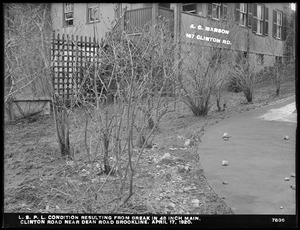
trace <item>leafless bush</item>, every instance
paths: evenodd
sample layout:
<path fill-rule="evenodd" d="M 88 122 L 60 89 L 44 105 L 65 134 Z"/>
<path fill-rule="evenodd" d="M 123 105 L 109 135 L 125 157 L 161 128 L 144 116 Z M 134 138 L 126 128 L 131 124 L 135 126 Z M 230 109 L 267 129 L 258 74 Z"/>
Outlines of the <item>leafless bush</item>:
<path fill-rule="evenodd" d="M 238 26 L 235 22 L 235 18 L 228 14 L 218 21 L 210 21 L 208 25 L 204 22 L 202 22 L 202 27 L 209 26 L 209 28 L 221 28 L 227 30 L 229 33 L 221 34 L 205 31 L 204 36 L 211 36 L 216 40 L 210 41 L 202 41 L 198 36 L 202 35 L 202 31 L 198 29 L 195 29 L 193 35 L 188 36 L 191 30 L 190 28 L 182 28 L 187 31 L 187 38 L 180 38 L 185 41 L 182 46 L 181 75 L 178 80 L 178 86 L 181 92 L 182 100 L 190 109 L 195 116 L 206 116 L 213 104 L 213 96 L 216 96 L 217 105 L 221 111 L 220 103 L 222 90 L 221 89 L 227 79 L 230 67 L 231 57 L 231 46 L 234 46 L 239 37 L 238 36 Z M 227 44 L 225 41 L 231 41 Z"/>
<path fill-rule="evenodd" d="M 263 71 L 263 67 L 258 61 L 256 56 L 247 54 L 242 56 L 240 52 L 235 55 L 238 57 L 238 61 L 235 62 L 230 70 L 232 80 L 236 82 L 237 87 L 241 89 L 248 103 L 252 103 L 254 90 L 261 82 L 262 76 L 264 75 L 260 72 Z"/>
<path fill-rule="evenodd" d="M 82 118 L 74 112 L 74 107 L 63 110 L 66 116 L 72 114 L 76 126 L 81 127 L 81 131 L 77 133 L 82 137 L 89 162 L 97 161 L 102 165 L 103 174 L 118 176 L 118 186 L 116 196 L 111 202 L 116 201 L 114 211 L 125 204 L 134 193 L 134 179 L 136 172 L 139 168 L 139 162 L 145 149 L 152 146 L 153 135 L 164 115 L 169 112 L 170 100 L 168 96 L 173 90 L 171 83 L 175 81 L 175 69 L 173 47 L 173 42 L 166 29 L 168 22 L 162 21 L 155 26 L 137 36 L 128 35 L 123 31 L 113 31 L 100 46 L 97 56 L 92 62 L 87 64 L 82 71 L 83 80 L 81 86 L 73 92 L 73 104 L 79 105 L 84 111 Z M 88 100 L 86 94 L 87 84 L 94 100 Z M 102 183 L 98 189 L 92 189 L 96 195 L 98 194 L 106 182 Z M 69 124 L 66 120 L 66 130 Z M 69 143 L 66 138 L 65 144 Z M 92 187 L 92 176 L 90 182 Z M 74 145 L 68 148 L 73 149 Z"/>
<path fill-rule="evenodd" d="M 211 103 L 212 96 L 218 94 L 217 100 L 218 98 L 220 100 L 221 94 L 220 96 L 221 91 L 220 90 L 227 76 L 228 71 L 229 67 L 228 60 L 227 51 L 219 48 L 207 47 L 194 47 L 199 52 L 191 58 L 186 57 L 185 61 L 189 60 L 190 65 L 194 68 L 187 68 L 186 73 L 183 77 L 179 82 L 181 90 L 182 99 L 185 104 L 189 107 L 195 116 L 206 116 L 212 105 L 212 101 Z"/>
<path fill-rule="evenodd" d="M 51 43 L 50 36 L 51 20 L 49 17 L 49 5 L 45 4 L 35 4 L 7 3 L 4 8 L 5 18 L 4 17 L 5 25 L 4 53 L 5 59 L 5 91 L 4 100 L 6 108 L 11 116 L 10 119 L 14 119 L 14 116 L 11 105 L 13 100 L 26 98 L 29 99 L 43 97 L 49 98 L 52 91 L 51 87 L 50 66 L 49 47 Z"/>

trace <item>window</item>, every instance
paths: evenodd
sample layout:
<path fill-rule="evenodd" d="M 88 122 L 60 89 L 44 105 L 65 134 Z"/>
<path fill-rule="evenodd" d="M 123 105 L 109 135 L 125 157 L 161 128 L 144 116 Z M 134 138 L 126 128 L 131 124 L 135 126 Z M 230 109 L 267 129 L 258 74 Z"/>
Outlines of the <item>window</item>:
<path fill-rule="evenodd" d="M 285 58 L 286 62 L 291 62 L 294 57 L 294 46 L 292 45 L 287 45 L 286 48 L 285 53 L 286 57 Z"/>
<path fill-rule="evenodd" d="M 67 26 L 73 26 L 74 21 L 73 16 L 74 18 L 74 8 L 73 3 L 64 3 L 64 25 Z"/>
<path fill-rule="evenodd" d="M 263 34 L 263 28 L 264 10 L 263 5 L 257 5 L 257 29 L 256 33 L 259 34 Z"/>
<path fill-rule="evenodd" d="M 218 20 L 220 19 L 221 15 L 221 4 L 219 3 L 212 3 L 212 18 Z"/>
<path fill-rule="evenodd" d="M 275 33 L 274 31 L 275 38 L 280 39 L 282 39 L 282 12 L 278 11 L 275 10 L 274 17 L 273 18 L 274 24 L 273 22 L 273 27 L 275 27 Z"/>
<path fill-rule="evenodd" d="M 253 33 L 255 33 L 261 35 L 268 35 L 268 27 L 269 29 L 268 22 L 269 24 L 268 15 L 268 8 L 261 4 L 253 4 L 253 18 L 252 27 Z M 248 24 L 249 26 L 249 23 Z"/>
<path fill-rule="evenodd" d="M 247 3 L 240 3 L 239 6 L 240 4 L 239 13 L 239 25 L 244 26 L 246 26 L 247 20 Z"/>
<path fill-rule="evenodd" d="M 207 5 L 208 7 L 208 17 L 209 17 L 216 20 L 220 20 L 222 18 L 224 20 L 226 20 L 227 17 L 228 5 L 227 3 L 211 3 Z"/>
<path fill-rule="evenodd" d="M 196 14 L 197 12 L 197 4 L 195 3 L 183 3 L 182 6 L 182 10 L 183 12 L 192 13 Z"/>
<path fill-rule="evenodd" d="M 257 58 L 258 64 L 263 65 L 264 63 L 264 55 L 262 54 L 257 54 Z"/>
<path fill-rule="evenodd" d="M 249 3 L 235 3 L 235 19 L 237 23 L 241 26 L 246 27 L 252 27 L 253 23 L 253 13 L 255 7 L 255 12 L 254 14 L 257 15 L 257 4 Z M 256 24 L 256 21 L 255 22 Z M 255 27 L 256 29 L 256 26 Z"/>
<path fill-rule="evenodd" d="M 88 21 L 89 23 L 98 22 L 99 20 L 99 4 L 95 3 L 88 3 Z"/>

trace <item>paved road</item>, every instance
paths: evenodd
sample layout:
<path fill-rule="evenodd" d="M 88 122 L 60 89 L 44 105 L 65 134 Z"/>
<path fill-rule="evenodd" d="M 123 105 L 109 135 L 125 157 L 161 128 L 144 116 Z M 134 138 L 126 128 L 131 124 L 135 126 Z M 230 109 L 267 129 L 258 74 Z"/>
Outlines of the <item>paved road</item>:
<path fill-rule="evenodd" d="M 221 121 L 208 129 L 202 139 L 202 142 L 199 147 L 200 160 L 209 183 L 215 192 L 221 197 L 225 197 L 225 201 L 233 210 L 237 214 L 295 214 L 295 200 L 296 193 L 290 186 L 295 184 L 295 178 L 290 175 L 296 171 L 295 150 L 296 125 L 296 113 L 292 114 L 295 109 L 294 104 L 295 98 L 293 97 L 264 107 L 251 110 Z M 225 132 L 231 136 L 228 141 L 224 141 L 222 137 Z M 228 166 L 222 166 L 223 159 L 229 162 Z M 285 135 L 289 136 L 289 140 L 284 140 Z M 285 177 L 289 177 L 289 181 L 285 181 Z M 225 180 L 229 184 L 222 184 Z"/>

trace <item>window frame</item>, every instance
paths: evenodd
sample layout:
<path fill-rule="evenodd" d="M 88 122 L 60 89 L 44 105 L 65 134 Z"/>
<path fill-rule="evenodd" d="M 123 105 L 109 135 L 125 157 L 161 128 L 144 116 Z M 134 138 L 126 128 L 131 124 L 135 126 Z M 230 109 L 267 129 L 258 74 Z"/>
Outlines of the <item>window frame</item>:
<path fill-rule="evenodd" d="M 264 21 L 265 11 L 264 13 L 265 9 L 265 6 L 261 4 L 257 4 L 257 25 L 256 34 L 261 35 L 265 34 L 264 33 Z M 261 19 L 259 16 L 258 11 L 258 7 L 260 6 L 261 8 Z M 258 28 L 260 28 L 260 32 L 259 33 Z"/>
<path fill-rule="evenodd" d="M 220 20 L 221 18 L 221 3 L 212 3 L 211 18 L 215 20 Z M 218 18 L 214 17 L 214 12 L 213 14 L 214 9 L 214 5 L 215 7 L 216 5 L 217 13 Z"/>
<path fill-rule="evenodd" d="M 239 25 L 243 27 L 246 27 L 247 25 L 247 17 L 248 7 L 247 3 L 240 3 L 239 14 Z M 243 9 L 244 8 L 242 12 L 242 5 L 244 6 Z M 241 24 L 241 21 L 243 21 L 243 24 Z"/>
<path fill-rule="evenodd" d="M 100 21 L 100 4 L 98 3 L 87 3 L 87 23 L 96 23 Z M 90 12 L 94 9 L 97 8 L 97 17 L 96 19 L 92 21 L 90 20 L 91 18 Z"/>
<path fill-rule="evenodd" d="M 193 14 L 197 14 L 197 3 L 182 3 L 182 12 Z M 194 10 L 184 10 L 185 5 L 186 6 L 189 6 L 192 5 L 194 6 Z"/>
<path fill-rule="evenodd" d="M 63 26 L 65 27 L 69 27 L 74 26 L 74 3 L 63 3 Z M 68 14 L 71 14 L 72 16 L 68 18 L 67 17 Z M 72 24 L 70 23 L 72 20 Z"/>

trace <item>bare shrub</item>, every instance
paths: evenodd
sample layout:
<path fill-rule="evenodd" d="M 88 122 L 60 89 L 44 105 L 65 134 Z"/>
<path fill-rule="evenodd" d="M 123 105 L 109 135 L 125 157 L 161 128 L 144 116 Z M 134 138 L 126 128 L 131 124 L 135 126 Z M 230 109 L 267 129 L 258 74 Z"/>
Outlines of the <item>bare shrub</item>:
<path fill-rule="evenodd" d="M 5 89 L 4 102 L 10 118 L 12 121 L 15 116 L 12 107 L 12 102 L 19 99 L 26 99 L 31 100 L 42 97 L 47 98 L 51 97 L 52 88 L 50 74 L 50 64 L 49 49 L 51 42 L 50 38 L 51 30 L 51 19 L 49 16 L 50 9 L 48 4 L 8 3 L 4 5 L 5 20 L 4 46 L 5 68 Z M 35 110 L 31 111 L 28 105 L 29 109 L 24 116 L 36 112 Z"/>
<path fill-rule="evenodd" d="M 248 55 L 246 52 L 245 55 L 241 52 L 240 52 L 235 55 L 238 57 L 238 61 L 234 63 L 231 69 L 230 68 L 231 76 L 230 74 L 231 79 L 235 81 L 237 86 L 237 87 L 241 89 L 248 103 L 252 103 L 254 90 L 261 82 L 263 75 L 261 72 L 264 69 L 262 65 L 256 63 L 258 63 L 257 57 L 253 55 Z"/>
<path fill-rule="evenodd" d="M 117 177 L 117 189 L 111 201 L 115 203 L 112 213 L 116 211 L 127 202 L 134 193 L 134 180 L 136 173 L 139 169 L 139 162 L 147 147 L 151 147 L 154 132 L 165 115 L 170 111 L 169 106 L 174 101 L 167 96 L 173 93 L 172 83 L 175 79 L 175 69 L 172 37 L 168 36 L 168 21 L 161 19 L 156 25 L 136 36 L 126 34 L 123 30 L 112 31 L 100 46 L 94 59 L 81 70 L 82 82 L 81 86 L 73 91 L 71 105 L 66 110 L 68 115 L 72 115 L 68 120 L 81 129 L 75 134 L 82 138 L 87 160 L 92 164 L 96 162 L 102 165 L 102 172 L 108 176 L 113 175 Z M 107 181 L 102 182 L 95 187 L 93 180 L 94 175 L 90 174 L 89 185 L 96 198 Z M 82 114 L 74 112 L 75 105 L 82 109 Z M 74 149 L 77 144 L 70 140 L 69 149 Z M 87 97 L 87 90 L 93 95 L 92 99 Z M 76 141 L 81 138 L 72 138 Z"/>

